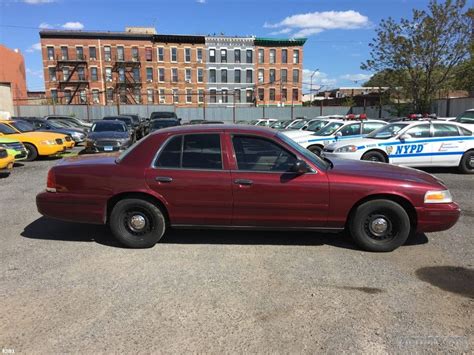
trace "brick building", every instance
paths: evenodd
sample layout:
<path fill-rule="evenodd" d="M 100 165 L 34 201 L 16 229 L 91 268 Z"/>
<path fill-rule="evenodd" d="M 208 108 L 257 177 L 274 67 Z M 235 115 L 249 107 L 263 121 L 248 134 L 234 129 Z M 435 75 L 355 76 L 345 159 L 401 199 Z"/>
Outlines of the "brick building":
<path fill-rule="evenodd" d="M 17 50 L 12 50 L 0 44 L 0 82 L 9 84 L 14 105 L 15 104 L 25 104 L 27 97 L 26 77 L 24 59 L 22 54 Z"/>
<path fill-rule="evenodd" d="M 270 104 L 279 104 L 283 88 L 294 94 L 294 100 L 286 102 L 297 105 L 301 103 L 302 57 L 304 40 L 272 40 L 244 37 L 177 35 L 156 34 L 153 28 L 127 28 L 125 32 L 94 32 L 51 30 L 40 31 L 44 72 L 46 96 L 55 102 L 67 104 L 174 104 L 180 106 L 196 107 L 204 105 L 212 106 Z M 273 85 L 257 82 L 257 65 L 263 68 L 276 69 L 279 82 L 282 69 L 291 73 L 298 69 L 297 79 L 294 83 Z M 256 55 L 258 48 L 265 48 L 268 52 L 274 48 L 279 53 L 278 61 L 270 64 L 265 62 L 257 64 Z M 266 93 L 263 100 L 257 100 L 256 94 L 262 86 Z M 286 49 L 288 63 L 282 63 L 281 54 Z M 273 97 L 270 93 L 273 86 L 278 87 L 279 93 Z M 298 63 L 293 63 L 294 50 L 298 51 Z"/>

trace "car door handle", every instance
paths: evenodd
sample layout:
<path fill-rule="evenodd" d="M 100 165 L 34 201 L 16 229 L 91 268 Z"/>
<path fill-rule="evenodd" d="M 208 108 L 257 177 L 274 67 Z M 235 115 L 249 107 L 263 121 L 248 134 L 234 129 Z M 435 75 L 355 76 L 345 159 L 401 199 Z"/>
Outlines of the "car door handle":
<path fill-rule="evenodd" d="M 159 182 L 168 183 L 172 182 L 173 179 L 171 177 L 167 177 L 159 176 L 157 177 L 155 177 L 155 181 Z"/>
<path fill-rule="evenodd" d="M 252 185 L 253 183 L 253 181 L 252 180 L 244 179 L 237 179 L 233 182 L 236 184 L 243 185 Z"/>

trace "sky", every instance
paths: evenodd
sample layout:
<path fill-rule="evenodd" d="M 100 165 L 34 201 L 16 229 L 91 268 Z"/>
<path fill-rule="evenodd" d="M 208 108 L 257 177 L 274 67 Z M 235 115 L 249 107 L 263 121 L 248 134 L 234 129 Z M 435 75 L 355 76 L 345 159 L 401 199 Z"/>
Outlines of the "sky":
<path fill-rule="evenodd" d="M 12 49 L 17 48 L 24 54 L 29 90 L 43 90 L 44 86 L 39 38 L 39 29 L 45 28 L 85 30 L 123 31 L 126 26 L 154 26 L 159 34 L 187 34 L 206 35 L 210 34 L 245 35 L 280 38 L 308 37 L 304 49 L 304 59 L 303 93 L 309 92 L 312 74 L 313 89 L 326 89 L 344 86 L 359 86 L 371 77 L 371 73 L 360 70 L 360 64 L 369 57 L 369 44 L 374 36 L 376 27 L 381 20 L 390 16 L 396 19 L 410 17 L 413 8 L 424 9 L 429 4 L 427 0 L 232 0 L 175 0 L 171 1 L 153 0 L 0 0 L 0 43 Z"/>

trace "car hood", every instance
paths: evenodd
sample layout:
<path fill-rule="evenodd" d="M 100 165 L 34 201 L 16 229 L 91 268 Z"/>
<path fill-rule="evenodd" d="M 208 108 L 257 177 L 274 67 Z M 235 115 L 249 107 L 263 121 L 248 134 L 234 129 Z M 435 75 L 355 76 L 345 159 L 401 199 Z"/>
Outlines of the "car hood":
<path fill-rule="evenodd" d="M 360 177 L 366 177 L 369 179 L 379 179 L 385 181 L 390 180 L 392 181 L 397 180 L 405 184 L 408 182 L 435 185 L 446 188 L 443 182 L 432 175 L 422 171 L 411 168 L 393 165 L 391 164 L 365 161 L 342 159 L 331 159 L 333 166 L 328 172 L 329 175 L 354 175 Z"/>
<path fill-rule="evenodd" d="M 91 132 L 88 134 L 88 138 L 92 140 L 105 139 L 128 139 L 129 137 L 128 133 L 126 132 L 120 132 L 106 131 L 104 132 Z"/>
<path fill-rule="evenodd" d="M 10 137 L 15 138 L 19 138 L 20 140 L 25 139 L 30 139 L 35 142 L 45 140 L 54 140 L 59 138 L 64 139 L 66 135 L 58 133 L 43 132 L 33 131 L 35 132 L 31 132 L 17 133 L 9 135 Z"/>
<path fill-rule="evenodd" d="M 3 143 L 18 143 L 21 141 L 14 139 L 7 138 L 4 136 L 0 136 L 0 144 Z"/>

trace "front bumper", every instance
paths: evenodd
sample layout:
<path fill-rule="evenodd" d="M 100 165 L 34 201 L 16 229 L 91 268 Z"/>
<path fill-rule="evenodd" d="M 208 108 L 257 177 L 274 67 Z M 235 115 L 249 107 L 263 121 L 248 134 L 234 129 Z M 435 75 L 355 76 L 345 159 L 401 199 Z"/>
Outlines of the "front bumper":
<path fill-rule="evenodd" d="M 0 160 L 0 173 L 10 172 L 13 168 L 13 167 L 15 160 L 13 156 L 9 155 L 8 156 L 8 157 L 1 159 Z"/>
<path fill-rule="evenodd" d="M 458 204 L 453 202 L 454 203 L 426 204 L 422 207 L 417 207 L 416 210 L 418 219 L 417 228 L 417 232 L 435 232 L 447 230 L 456 224 L 461 214 L 461 210 Z"/>
<path fill-rule="evenodd" d="M 64 145 L 41 145 L 41 144 L 37 146 L 38 150 L 38 154 L 42 156 L 53 156 L 65 151 L 66 149 Z"/>

